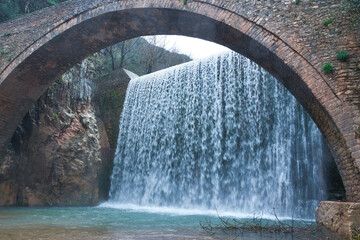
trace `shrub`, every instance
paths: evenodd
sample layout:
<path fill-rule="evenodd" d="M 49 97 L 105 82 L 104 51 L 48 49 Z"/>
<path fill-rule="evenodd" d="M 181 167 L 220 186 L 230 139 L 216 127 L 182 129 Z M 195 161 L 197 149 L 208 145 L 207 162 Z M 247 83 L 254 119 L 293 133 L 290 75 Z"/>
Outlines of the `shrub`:
<path fill-rule="evenodd" d="M 322 66 L 322 70 L 327 74 L 333 73 L 334 72 L 334 68 L 332 64 L 328 62 L 326 63 Z"/>
<path fill-rule="evenodd" d="M 13 56 L 8 56 L 7 60 L 10 61 L 11 61 L 12 57 Z"/>
<path fill-rule="evenodd" d="M 347 51 L 339 51 L 337 54 L 337 59 L 342 62 L 348 61 L 347 60 L 349 57 L 349 55 Z"/>
<path fill-rule="evenodd" d="M 187 5 L 188 0 L 185 0 L 183 1 L 184 5 Z"/>
<path fill-rule="evenodd" d="M 295 0 L 295 4 L 298 5 L 300 2 L 300 0 Z"/>
<path fill-rule="evenodd" d="M 354 230 L 352 238 L 354 240 L 360 240 L 360 232 L 359 234 L 356 230 L 355 232 Z"/>
<path fill-rule="evenodd" d="M 324 19 L 323 22 L 322 22 L 324 26 L 327 26 L 332 23 L 332 20 L 330 19 Z"/>

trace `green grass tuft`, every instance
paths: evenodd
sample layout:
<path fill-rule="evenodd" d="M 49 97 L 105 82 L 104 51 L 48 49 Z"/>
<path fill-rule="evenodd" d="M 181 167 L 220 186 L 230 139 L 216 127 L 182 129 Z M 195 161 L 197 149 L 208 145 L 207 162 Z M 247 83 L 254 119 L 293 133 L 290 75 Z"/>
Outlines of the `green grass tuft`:
<path fill-rule="evenodd" d="M 332 20 L 330 19 L 324 19 L 323 22 L 322 22 L 324 26 L 327 26 L 332 23 Z"/>
<path fill-rule="evenodd" d="M 348 52 L 346 51 L 339 51 L 337 54 L 337 59 L 342 62 L 346 62 L 348 60 L 349 56 Z"/>
<path fill-rule="evenodd" d="M 334 68 L 332 64 L 328 62 L 326 63 L 322 66 L 322 70 L 327 74 L 330 74 L 334 72 Z"/>

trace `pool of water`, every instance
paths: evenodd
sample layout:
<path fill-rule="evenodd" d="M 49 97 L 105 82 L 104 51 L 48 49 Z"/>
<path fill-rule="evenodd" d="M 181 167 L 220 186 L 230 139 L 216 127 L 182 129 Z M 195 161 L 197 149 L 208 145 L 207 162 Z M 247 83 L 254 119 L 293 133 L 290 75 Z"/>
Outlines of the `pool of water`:
<path fill-rule="evenodd" d="M 58 207 L 46 208 L 0 208 L 0 239 L 115 239 L 209 239 L 280 239 L 302 239 L 301 237 L 293 238 L 289 235 L 265 233 L 258 233 L 239 231 L 219 229 L 213 229 L 207 232 L 201 225 L 205 225 L 210 222 L 212 226 L 221 225 L 221 220 L 212 212 L 202 213 L 202 211 L 194 211 L 177 209 L 159 208 L 144 208 L 133 206 L 121 206 L 111 207 L 107 204 L 96 207 L 74 207 L 62 208 Z M 318 239 L 315 235 L 313 239 Z"/>

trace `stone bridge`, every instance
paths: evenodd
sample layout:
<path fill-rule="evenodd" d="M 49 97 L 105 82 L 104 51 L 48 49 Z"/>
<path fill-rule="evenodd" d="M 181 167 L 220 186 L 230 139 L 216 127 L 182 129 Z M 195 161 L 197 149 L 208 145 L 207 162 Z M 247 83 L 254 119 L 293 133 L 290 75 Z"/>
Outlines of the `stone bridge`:
<path fill-rule="evenodd" d="M 73 0 L 0 24 L 0 146 L 5 147 L 19 122 L 35 101 L 51 84 L 54 80 L 75 64 L 91 54 L 107 46 L 121 41 L 140 36 L 158 34 L 176 34 L 200 38 L 224 45 L 256 62 L 279 80 L 297 99 L 309 113 L 329 143 L 345 187 L 347 201 L 360 202 L 360 32 L 358 13 L 356 9 L 349 9 L 346 5 L 346 0 L 301 0 L 298 4 L 293 0 L 271 0 L 267 1 L 245 0 L 190 0 L 186 2 L 182 0 Z M 348 51 L 349 58 L 345 63 L 337 60 L 336 55 L 339 50 Z M 322 65 L 327 62 L 332 62 L 335 72 L 326 75 L 322 70 Z M 329 20 L 330 24 L 324 24 L 323 20 Z"/>

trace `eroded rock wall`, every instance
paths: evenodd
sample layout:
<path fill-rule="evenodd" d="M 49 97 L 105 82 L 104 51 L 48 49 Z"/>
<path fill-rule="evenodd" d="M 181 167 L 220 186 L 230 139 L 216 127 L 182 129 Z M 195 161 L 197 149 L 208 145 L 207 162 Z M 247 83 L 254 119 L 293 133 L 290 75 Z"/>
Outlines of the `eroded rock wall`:
<path fill-rule="evenodd" d="M 6 152 L 0 156 L 0 206 L 12 206 L 16 205 L 27 206 L 60 206 L 93 205 L 99 202 L 99 198 L 105 198 L 107 193 L 101 191 L 105 165 L 109 163 L 109 146 L 105 132 L 103 124 L 98 124 L 95 114 L 95 109 L 92 102 L 92 83 L 89 79 L 93 77 L 92 65 L 91 61 L 87 60 L 73 68 L 55 83 L 34 105 L 32 109 L 24 118 L 18 127 Z"/>

